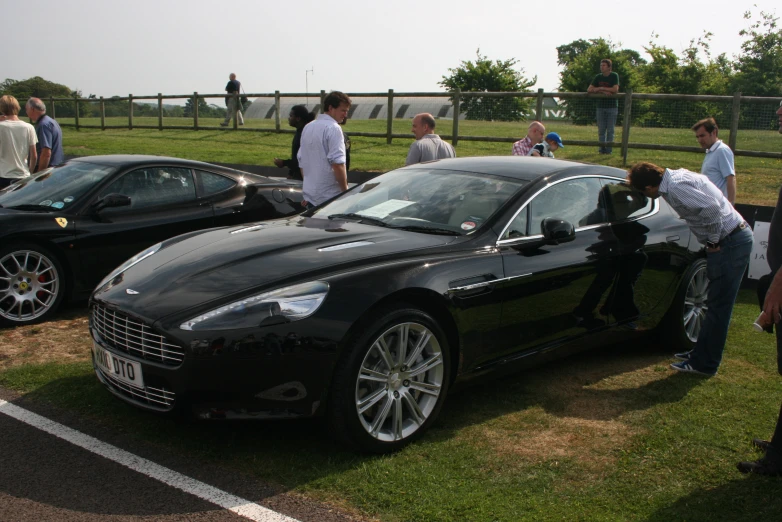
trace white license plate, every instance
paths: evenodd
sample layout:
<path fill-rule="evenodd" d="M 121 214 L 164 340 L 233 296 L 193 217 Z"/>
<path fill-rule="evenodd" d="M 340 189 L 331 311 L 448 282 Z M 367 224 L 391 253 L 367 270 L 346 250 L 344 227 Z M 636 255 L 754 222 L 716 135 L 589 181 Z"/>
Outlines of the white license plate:
<path fill-rule="evenodd" d="M 144 387 L 142 370 L 140 364 L 116 355 L 102 348 L 95 342 L 93 348 L 96 362 L 104 372 L 129 385 L 140 388 Z"/>

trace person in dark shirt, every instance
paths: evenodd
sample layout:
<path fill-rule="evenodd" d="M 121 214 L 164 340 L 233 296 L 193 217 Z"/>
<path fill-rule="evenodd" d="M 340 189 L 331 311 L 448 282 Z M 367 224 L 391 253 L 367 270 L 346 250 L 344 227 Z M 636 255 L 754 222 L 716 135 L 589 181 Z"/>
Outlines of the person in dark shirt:
<path fill-rule="evenodd" d="M 778 373 L 782 376 L 782 333 L 780 329 L 782 325 L 782 263 L 782 190 L 780 190 L 778 201 L 775 208 L 769 230 L 767 252 L 767 257 L 773 279 L 763 301 L 763 313 L 758 320 L 759 325 L 765 326 L 775 322 L 776 334 Z M 759 449 L 763 450 L 765 454 L 762 458 L 756 461 L 739 462 L 737 466 L 740 472 L 771 476 L 782 476 L 782 409 L 781 407 L 775 430 L 770 441 L 754 439 L 753 444 Z M 776 113 L 778 117 L 779 131 L 782 134 L 782 102 Z"/>
<path fill-rule="evenodd" d="M 292 143 L 290 159 L 284 159 L 274 158 L 274 164 L 280 168 L 287 167 L 289 170 L 288 177 L 293 179 L 302 180 L 302 177 L 297 157 L 300 146 L 301 134 L 304 127 L 315 118 L 315 115 L 307 110 L 306 106 L 302 105 L 296 105 L 291 108 L 288 120 L 289 126 L 296 128 Z"/>
<path fill-rule="evenodd" d="M 239 125 L 244 125 L 244 123 L 241 104 L 239 104 L 239 100 L 232 95 L 241 91 L 241 83 L 236 78 L 236 74 L 232 73 L 229 76 L 229 81 L 227 84 L 225 89 L 228 95 L 225 98 L 227 109 L 225 121 L 220 124 L 222 126 L 228 126 L 231 119 L 235 114 Z"/>
<path fill-rule="evenodd" d="M 62 132 L 58 123 L 46 114 L 46 107 L 43 101 L 36 97 L 32 97 L 27 101 L 25 109 L 27 114 L 35 126 L 38 142 L 37 146 L 38 162 L 34 170 L 31 165 L 31 172 L 38 172 L 50 167 L 54 167 L 59 166 L 65 162 L 65 159 L 62 147 Z"/>
<path fill-rule="evenodd" d="M 608 97 L 597 100 L 597 106 L 596 115 L 598 130 L 598 140 L 601 144 L 599 148 L 599 154 L 612 154 L 612 147 L 604 143 L 613 142 L 616 122 L 618 113 L 618 101 L 614 96 L 618 93 L 619 87 L 619 78 L 617 73 L 612 71 L 612 61 L 609 59 L 603 59 L 600 63 L 600 67 L 601 73 L 595 76 L 592 82 L 588 88 L 587 92 L 608 95 Z"/>

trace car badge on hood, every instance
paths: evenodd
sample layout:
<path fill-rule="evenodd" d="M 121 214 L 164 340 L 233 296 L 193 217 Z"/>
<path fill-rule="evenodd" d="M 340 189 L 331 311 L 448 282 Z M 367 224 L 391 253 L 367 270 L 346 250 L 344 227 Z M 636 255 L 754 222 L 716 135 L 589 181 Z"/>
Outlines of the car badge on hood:
<path fill-rule="evenodd" d="M 60 227 L 61 226 L 63 228 L 67 227 L 68 222 L 66 218 L 58 217 L 54 219 Z"/>
<path fill-rule="evenodd" d="M 139 292 L 129 288 L 127 290 L 126 288 L 126 293 L 130 295 L 138 295 L 139 293 Z"/>

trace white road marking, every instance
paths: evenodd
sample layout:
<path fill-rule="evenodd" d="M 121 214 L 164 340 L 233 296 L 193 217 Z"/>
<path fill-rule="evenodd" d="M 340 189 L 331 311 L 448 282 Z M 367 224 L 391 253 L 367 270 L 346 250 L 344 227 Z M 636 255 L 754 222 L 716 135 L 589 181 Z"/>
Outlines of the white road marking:
<path fill-rule="evenodd" d="M 297 520 L 184 475 L 80 432 L 0 399 L 0 412 L 20 421 L 46 432 L 82 448 L 170 486 L 205 500 L 256 522 L 298 522 Z"/>

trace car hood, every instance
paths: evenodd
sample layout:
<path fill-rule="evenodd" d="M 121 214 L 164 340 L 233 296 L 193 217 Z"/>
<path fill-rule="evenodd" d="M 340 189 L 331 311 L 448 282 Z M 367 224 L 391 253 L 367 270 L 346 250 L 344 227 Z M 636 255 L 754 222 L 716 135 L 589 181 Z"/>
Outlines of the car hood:
<path fill-rule="evenodd" d="M 388 261 L 403 253 L 445 245 L 456 240 L 453 236 L 432 235 L 384 228 L 347 221 L 316 219 L 297 216 L 289 219 L 209 230 L 169 240 L 158 252 L 130 268 L 106 287 L 97 290 L 93 296 L 150 321 L 159 320 L 171 314 L 212 303 L 221 304 L 228 298 L 238 298 L 270 288 L 316 279 L 334 271 L 350 269 L 364 261 L 379 258 Z"/>

